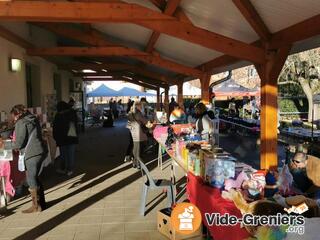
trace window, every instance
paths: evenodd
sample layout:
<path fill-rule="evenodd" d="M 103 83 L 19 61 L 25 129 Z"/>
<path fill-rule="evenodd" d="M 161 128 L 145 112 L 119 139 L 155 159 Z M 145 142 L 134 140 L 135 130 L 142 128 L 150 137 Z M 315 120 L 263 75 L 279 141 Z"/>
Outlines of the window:
<path fill-rule="evenodd" d="M 249 68 L 248 70 L 248 74 L 249 78 L 252 78 L 256 76 L 256 72 L 257 73 L 255 68 Z"/>

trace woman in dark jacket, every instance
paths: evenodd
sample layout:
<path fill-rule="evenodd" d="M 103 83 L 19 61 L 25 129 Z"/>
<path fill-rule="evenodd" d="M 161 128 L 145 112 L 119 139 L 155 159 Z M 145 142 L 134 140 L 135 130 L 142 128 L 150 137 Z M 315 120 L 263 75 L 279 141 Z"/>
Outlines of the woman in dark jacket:
<path fill-rule="evenodd" d="M 32 206 L 28 209 L 23 211 L 23 213 L 30 213 L 35 212 L 42 211 L 45 207 L 44 191 L 41 183 L 39 179 L 39 174 L 43 160 L 46 158 L 48 152 L 46 147 L 42 138 L 42 133 L 40 124 L 37 118 L 29 112 L 27 110 L 23 105 L 17 105 L 12 108 L 11 113 L 14 119 L 15 123 L 15 129 L 16 139 L 13 148 L 20 151 L 22 153 L 24 153 L 24 160 L 26 171 L 26 179 L 29 186 L 29 190 L 31 194 L 32 200 Z"/>
<path fill-rule="evenodd" d="M 78 142 L 77 123 L 78 121 L 76 112 L 68 105 L 68 103 L 62 101 L 57 104 L 57 113 L 54 120 L 53 125 L 53 136 L 55 140 L 57 145 L 60 149 L 61 159 L 62 160 L 61 164 L 61 168 L 58 172 L 66 174 L 70 177 L 73 173 L 74 169 L 74 163 L 75 147 Z"/>

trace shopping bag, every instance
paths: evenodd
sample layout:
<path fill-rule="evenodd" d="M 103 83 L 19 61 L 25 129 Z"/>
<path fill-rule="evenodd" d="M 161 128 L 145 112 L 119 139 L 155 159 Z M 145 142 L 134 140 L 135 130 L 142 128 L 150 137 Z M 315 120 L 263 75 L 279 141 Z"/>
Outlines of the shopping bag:
<path fill-rule="evenodd" d="M 69 124 L 69 128 L 67 136 L 70 137 L 77 137 L 76 127 L 74 122 L 70 122 Z"/>

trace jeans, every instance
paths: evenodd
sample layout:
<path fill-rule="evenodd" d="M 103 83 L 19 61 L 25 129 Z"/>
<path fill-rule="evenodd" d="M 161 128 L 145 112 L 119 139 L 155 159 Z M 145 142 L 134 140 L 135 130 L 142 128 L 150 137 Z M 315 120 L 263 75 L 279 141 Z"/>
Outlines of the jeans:
<path fill-rule="evenodd" d="M 43 155 L 39 155 L 28 159 L 25 161 L 26 173 L 26 179 L 30 189 L 35 189 L 41 186 L 41 184 L 39 178 L 39 174 L 42 162 L 43 162 L 44 158 L 44 156 Z"/>
<path fill-rule="evenodd" d="M 141 154 L 142 153 L 146 142 L 144 141 L 139 141 L 141 142 L 134 141 L 133 144 L 133 154 L 134 158 L 133 161 L 133 165 L 134 165 L 138 166 L 139 164 L 139 160 L 142 161 Z"/>
<path fill-rule="evenodd" d="M 61 159 L 61 169 L 68 171 L 72 171 L 74 170 L 74 166 L 75 150 L 76 145 L 74 144 L 70 144 L 72 145 L 68 145 L 62 146 L 60 147 Z"/>

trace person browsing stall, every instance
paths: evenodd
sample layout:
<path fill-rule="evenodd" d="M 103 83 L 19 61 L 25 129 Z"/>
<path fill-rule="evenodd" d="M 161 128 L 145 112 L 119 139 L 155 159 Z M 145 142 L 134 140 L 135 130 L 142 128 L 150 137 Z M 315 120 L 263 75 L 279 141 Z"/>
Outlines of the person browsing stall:
<path fill-rule="evenodd" d="M 147 136 L 146 132 L 148 131 L 148 127 L 147 126 L 148 120 L 143 116 L 142 111 L 142 104 L 139 102 L 134 102 L 134 103 L 128 115 L 128 119 L 127 128 L 130 130 L 133 142 L 133 167 L 136 168 L 140 168 L 139 161 L 140 159 L 142 162 L 141 153 L 142 153 L 148 139 Z"/>
<path fill-rule="evenodd" d="M 21 211 L 24 213 L 32 213 L 41 211 L 45 209 L 45 203 L 44 190 L 41 182 L 39 176 L 40 171 L 42 163 L 46 158 L 48 153 L 48 150 L 43 140 L 42 136 L 42 132 L 41 128 L 40 123 L 36 116 L 32 114 L 27 110 L 25 106 L 21 105 L 16 105 L 11 109 L 11 114 L 15 122 L 15 131 L 16 137 L 13 145 L 13 149 L 15 149 L 24 154 L 24 163 L 26 171 L 26 178 L 32 200 L 32 206 L 28 209 Z"/>
<path fill-rule="evenodd" d="M 186 122 L 186 115 L 185 113 L 179 105 L 176 105 L 170 115 L 169 120 L 172 123 L 177 123 L 181 124 Z"/>
<path fill-rule="evenodd" d="M 57 144 L 60 148 L 61 156 L 61 168 L 56 171 L 59 173 L 66 174 L 70 177 L 73 173 L 74 169 L 75 148 L 78 143 L 78 139 L 77 124 L 78 121 L 76 113 L 66 102 L 62 101 L 57 104 L 57 113 L 54 120 L 53 125 L 53 136 Z"/>
<path fill-rule="evenodd" d="M 198 103 L 195 107 L 195 113 L 197 118 L 198 118 L 196 122 L 196 129 L 198 133 L 202 135 L 202 137 L 207 138 L 209 138 L 209 135 L 213 133 L 213 122 L 209 115 L 209 113 L 207 110 L 206 106 L 202 103 Z"/>
<path fill-rule="evenodd" d="M 293 177 L 293 186 L 302 192 L 310 197 L 315 198 L 320 204 L 320 185 L 316 182 L 319 178 L 317 177 L 319 168 L 320 160 L 312 156 L 310 156 L 303 152 L 297 152 L 289 165 L 290 172 Z"/>

